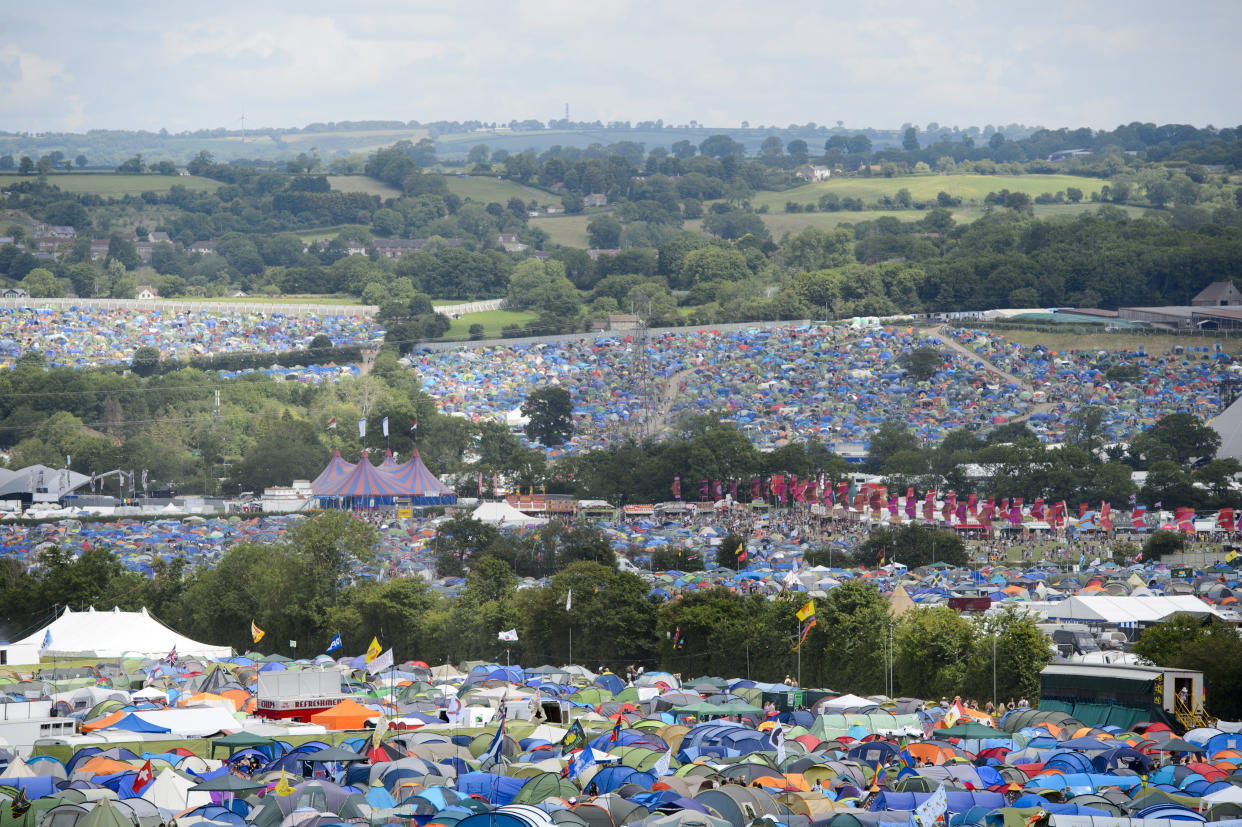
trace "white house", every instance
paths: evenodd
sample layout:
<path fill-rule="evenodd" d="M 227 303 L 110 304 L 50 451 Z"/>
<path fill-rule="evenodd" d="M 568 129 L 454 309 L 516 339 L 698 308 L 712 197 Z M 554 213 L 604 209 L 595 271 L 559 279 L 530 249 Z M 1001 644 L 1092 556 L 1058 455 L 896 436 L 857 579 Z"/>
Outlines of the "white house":
<path fill-rule="evenodd" d="M 829 179 L 831 175 L 831 168 L 826 166 L 810 165 L 799 171 L 799 175 L 808 182 L 821 182 Z"/>

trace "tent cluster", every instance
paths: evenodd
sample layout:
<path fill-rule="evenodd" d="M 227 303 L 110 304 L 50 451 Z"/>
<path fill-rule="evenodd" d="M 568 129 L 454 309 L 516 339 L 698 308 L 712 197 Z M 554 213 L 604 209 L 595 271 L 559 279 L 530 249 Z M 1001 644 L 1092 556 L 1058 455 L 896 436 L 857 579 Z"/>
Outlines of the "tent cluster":
<path fill-rule="evenodd" d="M 1128 730 L 1086 727 L 1063 712 L 1023 707 L 996 718 L 961 706 L 807 691 L 808 710 L 775 711 L 790 698 L 786 686 L 707 677 L 682 682 L 667 673 L 646 673 L 631 684 L 575 666 L 530 668 L 480 663 L 434 667 L 412 661 L 369 679 L 353 665 L 365 658 L 295 662 L 244 657 L 221 662 L 144 662 L 129 677 L 143 690 L 74 690 L 64 712 L 83 720 L 84 730 L 119 734 L 116 723 L 218 709 L 219 701 L 244 696 L 263 670 L 331 668 L 370 705 L 367 717 L 332 717 L 347 733 L 268 731 L 237 706 L 231 733 L 161 745 L 169 730 L 131 728 L 134 744 L 38 750 L 32 758 L 0 752 L 0 822 L 25 827 L 152 827 L 176 817 L 179 826 L 321 827 L 362 822 L 479 827 L 615 827 L 619 825 L 746 827 L 761 818 L 790 826 L 872 827 L 943 815 L 948 825 L 1019 825 L 1042 820 L 1043 815 L 1230 823 L 1242 818 L 1242 734 L 1203 727 L 1177 736 L 1161 724 L 1136 723 Z M 541 721 L 546 709 L 566 724 Z"/>
<path fill-rule="evenodd" d="M 1208 420 L 1220 410 L 1221 372 L 1237 370 L 1238 357 L 1202 345 L 1176 349 L 1184 353 L 1149 354 L 1142 346 L 1135 350 L 1077 350 L 1055 351 L 1039 344 L 1029 347 L 982 331 L 962 329 L 953 331 L 955 339 L 995 365 L 1031 383 L 1035 401 L 1048 403 L 1047 409 L 1032 414 L 1029 424 L 1044 442 L 1062 442 L 1073 411 L 1086 406 L 1098 406 L 1103 416 L 1101 427 L 1107 441 L 1127 441 L 1169 413 L 1190 412 Z M 1128 378 L 1110 378 L 1109 371 Z"/>
<path fill-rule="evenodd" d="M 155 347 L 164 359 L 181 359 L 225 353 L 246 352 L 274 353 L 304 348 L 320 332 L 330 337 L 335 347 L 382 341 L 384 333 L 370 317 L 321 314 L 295 316 L 235 311 L 225 306 L 208 310 L 180 311 L 138 308 L 109 308 L 85 305 L 65 307 L 0 307 L 0 368 L 10 367 L 25 351 L 41 350 L 50 365 L 80 368 L 111 364 L 129 364 L 137 347 Z"/>
<path fill-rule="evenodd" d="M 637 371 L 656 380 L 679 376 L 670 413 L 713 411 L 738 426 L 763 450 L 812 438 L 865 445 L 883 421 L 901 419 L 922 441 L 935 442 L 955 428 L 994 425 L 1025 415 L 1041 441 L 1062 442 L 1070 412 L 1083 404 L 1103 405 L 1109 439 L 1126 441 L 1167 413 L 1189 410 L 1208 418 L 1218 409 L 1219 370 L 1234 361 L 1223 353 L 1205 360 L 1124 352 L 1054 352 L 1021 346 L 976 330 L 954 330 L 955 340 L 980 354 L 977 361 L 946 347 L 938 338 L 912 328 L 845 325 L 788 325 L 735 331 L 699 330 L 666 333 L 640 341 L 627 337 L 414 353 L 406 360 L 422 377 L 424 386 L 446 413 L 513 424 L 522 402 L 532 390 L 547 384 L 562 384 L 573 396 L 575 433 L 570 443 L 550 454 L 594 449 L 624 434 L 616 426 L 644 413 Z M 904 356 L 924 346 L 940 349 L 943 362 L 926 381 L 910 377 L 903 364 Z M 1110 382 L 1103 373 L 1116 364 L 1136 367 L 1138 379 Z M 1005 380 L 987 366 L 984 359 L 1026 381 L 1022 384 Z"/>
<path fill-rule="evenodd" d="M 430 473 L 416 449 L 410 459 L 403 463 L 397 463 L 390 452 L 386 452 L 383 462 L 377 466 L 371 463 L 365 450 L 356 464 L 347 463 L 336 450 L 325 468 L 312 483 L 313 494 L 324 506 L 339 503 L 352 507 L 369 507 L 391 504 L 400 498 L 418 506 L 453 505 L 456 501 L 456 494 Z"/>

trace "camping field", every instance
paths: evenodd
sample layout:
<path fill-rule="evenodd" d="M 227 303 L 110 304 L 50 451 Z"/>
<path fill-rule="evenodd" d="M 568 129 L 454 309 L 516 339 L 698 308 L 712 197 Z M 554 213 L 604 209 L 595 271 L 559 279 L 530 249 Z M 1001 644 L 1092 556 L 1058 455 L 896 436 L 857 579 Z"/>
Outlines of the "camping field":
<path fill-rule="evenodd" d="M 1100 179 L 1063 175 L 1000 175 L 950 174 L 895 177 L 891 178 L 878 177 L 866 178 L 857 177 L 835 178 L 823 182 L 811 183 L 780 192 L 757 191 L 751 199 L 752 207 L 768 206 L 770 210 L 783 210 L 785 203 L 791 201 L 802 204 L 818 203 L 820 196 L 832 192 L 842 198 L 858 198 L 867 204 L 875 204 L 882 195 L 894 196 L 901 189 L 907 189 L 915 201 L 933 201 L 941 191 L 962 199 L 963 205 L 982 202 L 988 193 L 1007 189 L 1012 192 L 1023 192 L 1033 197 L 1043 193 L 1055 193 L 1073 186 L 1083 191 L 1084 202 L 1106 182 Z"/>
<path fill-rule="evenodd" d="M 62 191 L 108 197 L 136 196 L 144 192 L 166 193 L 175 185 L 180 185 L 192 190 L 213 190 L 221 186 L 220 182 L 196 176 L 169 176 L 150 174 L 122 174 L 107 172 L 65 172 L 47 174 L 47 184 L 59 187 Z M 23 181 L 37 180 L 35 176 L 6 173 L 0 175 L 0 187 Z"/>

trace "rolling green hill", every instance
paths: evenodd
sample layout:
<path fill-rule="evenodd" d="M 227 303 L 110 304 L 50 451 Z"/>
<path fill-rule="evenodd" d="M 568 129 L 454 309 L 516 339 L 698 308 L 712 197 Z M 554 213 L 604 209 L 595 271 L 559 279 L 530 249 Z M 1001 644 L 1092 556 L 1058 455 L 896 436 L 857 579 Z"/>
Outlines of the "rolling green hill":
<path fill-rule="evenodd" d="M 167 176 L 151 174 L 122 174 L 107 172 L 66 172 L 47 174 L 47 182 L 66 192 L 118 197 L 128 195 L 138 195 L 144 192 L 166 193 L 175 185 L 181 185 L 193 190 L 214 190 L 220 186 L 220 182 L 195 176 Z M 0 188 L 17 182 L 37 180 L 34 175 L 0 174 Z"/>
<path fill-rule="evenodd" d="M 778 192 L 757 191 L 750 201 L 755 208 L 766 205 L 771 209 L 782 209 L 787 201 L 814 205 L 823 194 L 831 192 L 842 198 L 860 198 L 867 204 L 874 204 L 883 195 L 893 196 L 901 189 L 907 189 L 915 201 L 934 200 L 941 191 L 962 200 L 964 204 L 981 203 L 988 193 L 1007 189 L 1012 192 L 1023 192 L 1033 197 L 1043 193 L 1055 193 L 1073 186 L 1083 191 L 1085 201 L 1106 182 L 1100 179 L 1063 175 L 999 175 L 951 174 L 885 178 L 881 177 L 865 178 L 859 177 L 835 178 Z"/>

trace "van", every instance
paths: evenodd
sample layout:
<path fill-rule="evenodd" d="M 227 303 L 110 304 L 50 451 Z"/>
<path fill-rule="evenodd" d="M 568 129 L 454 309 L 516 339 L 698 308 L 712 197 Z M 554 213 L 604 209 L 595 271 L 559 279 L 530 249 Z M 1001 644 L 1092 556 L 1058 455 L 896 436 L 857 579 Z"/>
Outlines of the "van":
<path fill-rule="evenodd" d="M 1082 654 L 1101 650 L 1095 639 L 1087 629 L 1071 629 L 1061 628 L 1053 631 L 1050 637 L 1053 644 L 1062 655 Z"/>

